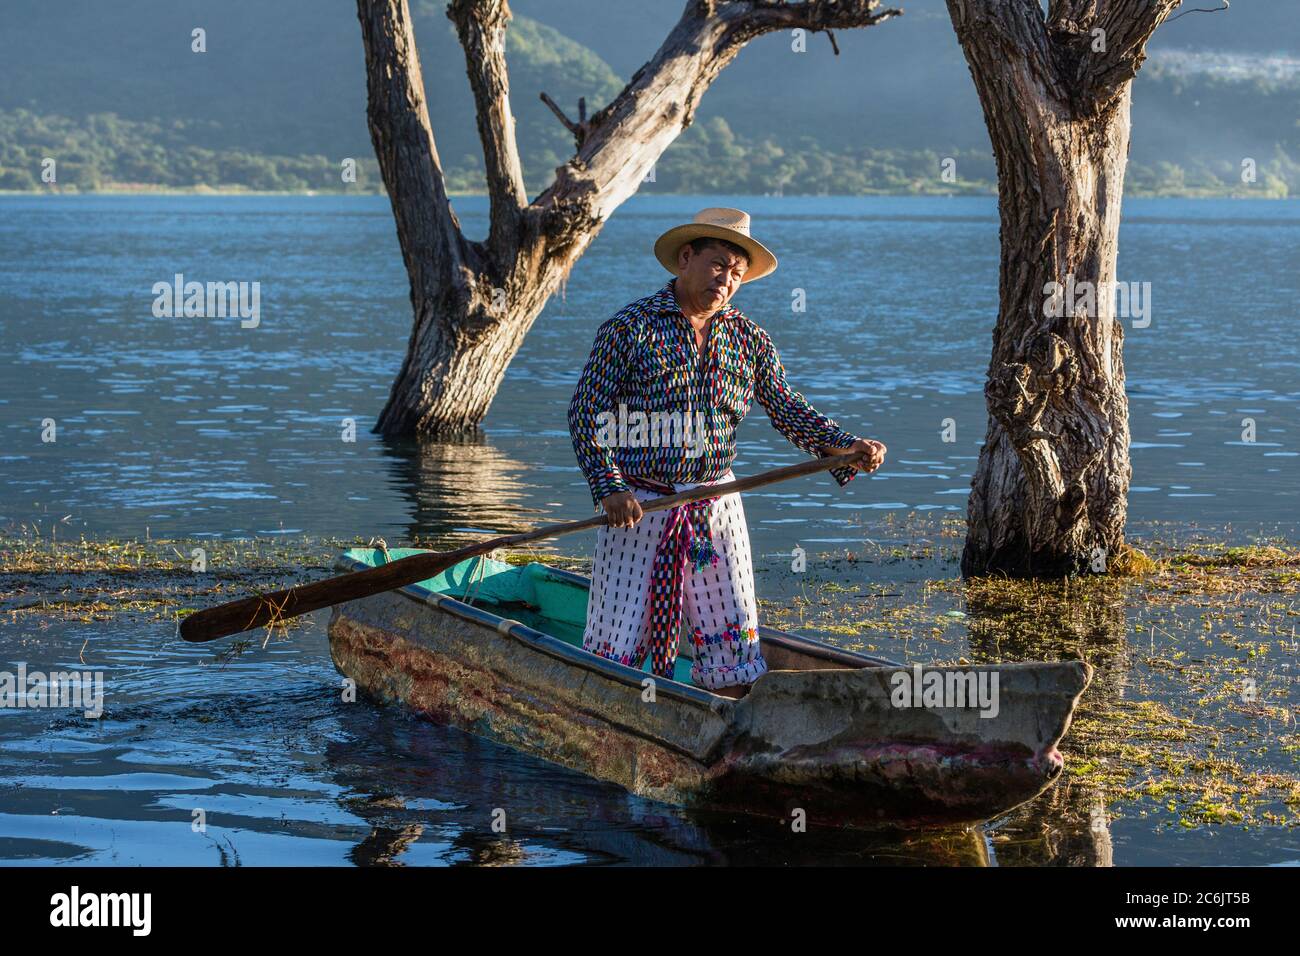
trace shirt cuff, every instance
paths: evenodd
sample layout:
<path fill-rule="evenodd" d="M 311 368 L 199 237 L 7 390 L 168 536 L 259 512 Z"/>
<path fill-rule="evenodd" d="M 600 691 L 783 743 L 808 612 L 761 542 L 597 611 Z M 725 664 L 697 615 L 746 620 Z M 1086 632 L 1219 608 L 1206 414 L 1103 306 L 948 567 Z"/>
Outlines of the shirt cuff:
<path fill-rule="evenodd" d="M 630 487 L 618 472 L 606 472 L 586 477 L 592 493 L 595 506 L 599 509 L 602 499 L 612 494 L 631 491 Z"/>
<path fill-rule="evenodd" d="M 851 446 L 857 441 L 858 437 L 842 429 L 837 428 L 836 434 L 828 441 L 820 443 L 824 446 L 839 448 L 847 448 Z M 858 475 L 857 469 L 846 466 L 841 468 L 830 469 L 830 473 L 841 488 Z"/>

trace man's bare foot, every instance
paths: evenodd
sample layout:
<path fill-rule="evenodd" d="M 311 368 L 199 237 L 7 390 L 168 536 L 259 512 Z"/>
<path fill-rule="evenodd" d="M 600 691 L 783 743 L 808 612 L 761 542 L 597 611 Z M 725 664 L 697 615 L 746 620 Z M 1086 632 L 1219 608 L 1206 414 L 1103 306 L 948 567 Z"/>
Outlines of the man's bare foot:
<path fill-rule="evenodd" d="M 713 693 L 723 696 L 735 699 L 743 698 L 750 691 L 750 685 L 732 685 L 713 690 Z"/>

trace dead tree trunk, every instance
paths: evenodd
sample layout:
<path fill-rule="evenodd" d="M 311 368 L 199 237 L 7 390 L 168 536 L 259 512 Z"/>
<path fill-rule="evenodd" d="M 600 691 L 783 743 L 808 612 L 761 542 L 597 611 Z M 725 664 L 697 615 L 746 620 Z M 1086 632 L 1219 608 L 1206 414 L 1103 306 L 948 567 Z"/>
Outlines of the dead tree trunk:
<path fill-rule="evenodd" d="M 1116 317 L 1113 296 L 1121 199 L 1129 143 L 1131 82 L 1145 56 L 1145 42 L 1180 0 L 1052 0 L 1046 17 L 1038 0 L 946 0 L 978 92 L 997 163 L 1001 242 L 999 309 L 986 388 L 989 424 L 969 498 L 967 539 L 962 562 L 963 574 L 1058 575 L 1099 565 L 1096 559 L 1115 555 L 1123 540 L 1130 474 L 1128 412 L 1122 356 L 1123 329 Z"/>
<path fill-rule="evenodd" d="M 785 3 L 772 0 L 689 0 L 680 20 L 653 58 L 639 70 L 615 100 L 581 123 L 571 124 L 578 149 L 547 190 L 528 203 L 510 108 L 504 45 L 510 13 L 506 0 L 452 0 L 447 9 L 465 52 L 490 192 L 490 233 L 484 243 L 466 241 L 449 200 L 429 118 L 407 0 L 357 0 L 367 66 L 369 128 L 392 206 L 411 287 L 414 323 L 407 354 L 375 429 L 385 434 L 445 435 L 475 428 L 482 422 L 508 365 L 537 315 L 613 211 L 635 192 L 658 157 L 690 123 L 704 91 L 749 40 L 770 31 L 800 28 L 815 31 L 871 26 L 899 12 L 879 9 L 879 0 L 811 0 Z"/>

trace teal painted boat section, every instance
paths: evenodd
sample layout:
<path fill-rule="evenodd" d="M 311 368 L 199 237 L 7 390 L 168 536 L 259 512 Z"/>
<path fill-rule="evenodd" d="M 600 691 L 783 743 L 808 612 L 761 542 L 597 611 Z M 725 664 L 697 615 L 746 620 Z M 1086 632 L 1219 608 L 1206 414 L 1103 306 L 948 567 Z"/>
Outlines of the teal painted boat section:
<path fill-rule="evenodd" d="M 538 562 L 514 565 L 484 557 L 462 561 L 433 577 L 409 586 L 412 591 L 442 594 L 502 616 L 512 618 L 581 649 L 589 589 L 585 584 Z M 375 566 L 417 554 L 429 553 L 426 549 L 392 548 L 386 552 L 369 548 L 353 548 L 344 553 L 348 559 Z M 690 685 L 691 660 L 678 656 L 673 679 Z M 651 670 L 648 659 L 644 668 L 648 674 Z"/>

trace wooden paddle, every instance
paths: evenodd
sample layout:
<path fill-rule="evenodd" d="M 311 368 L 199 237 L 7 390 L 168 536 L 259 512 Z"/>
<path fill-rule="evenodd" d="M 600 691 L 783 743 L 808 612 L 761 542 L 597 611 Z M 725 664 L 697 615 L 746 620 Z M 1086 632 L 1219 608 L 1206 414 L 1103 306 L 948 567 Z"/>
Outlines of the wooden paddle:
<path fill-rule="evenodd" d="M 463 560 L 506 547 L 559 536 L 607 524 L 608 516 L 601 514 L 587 519 L 543 527 L 532 531 L 494 538 L 449 552 L 432 552 L 410 556 L 371 568 L 267 594 L 254 596 L 193 613 L 180 622 L 180 634 L 187 642 L 205 642 L 285 620 L 320 609 L 394 589 L 432 577 Z M 858 462 L 868 453 L 862 451 L 839 455 L 830 455 L 726 483 L 701 486 L 641 503 L 643 512 L 650 512 L 705 498 L 746 491 L 785 480 Z"/>

